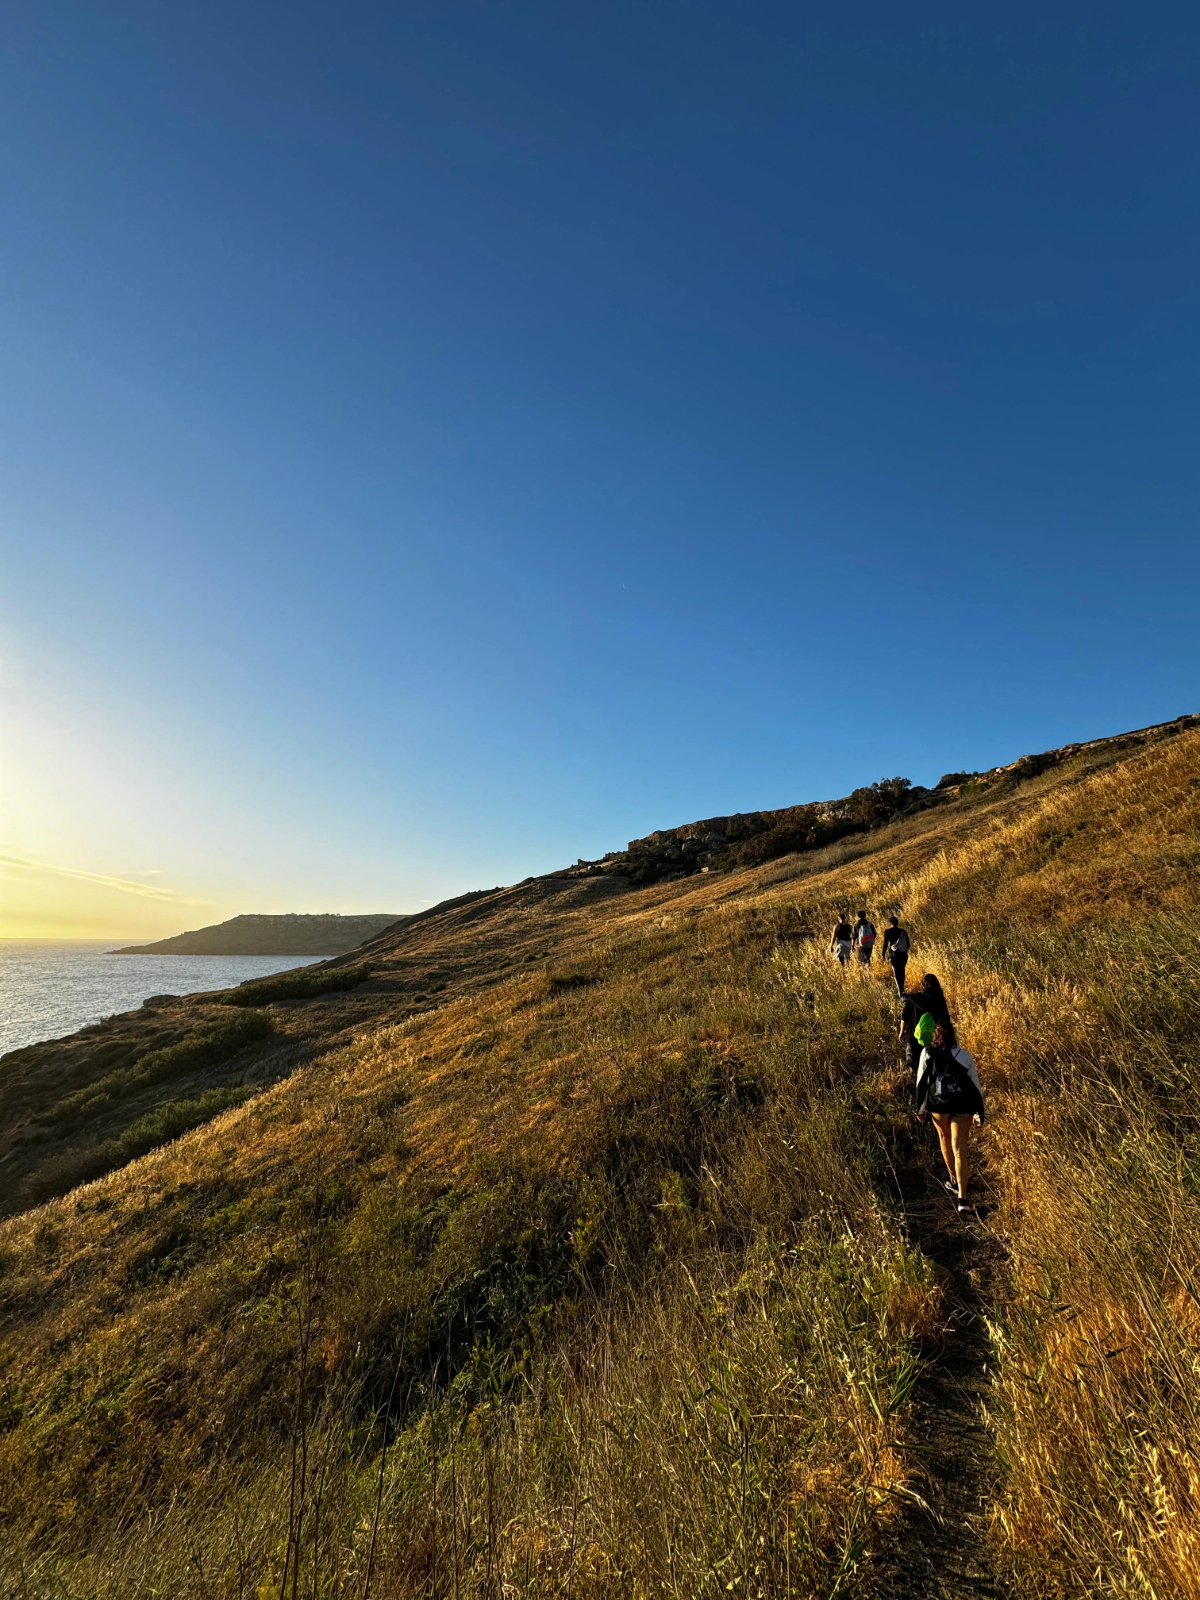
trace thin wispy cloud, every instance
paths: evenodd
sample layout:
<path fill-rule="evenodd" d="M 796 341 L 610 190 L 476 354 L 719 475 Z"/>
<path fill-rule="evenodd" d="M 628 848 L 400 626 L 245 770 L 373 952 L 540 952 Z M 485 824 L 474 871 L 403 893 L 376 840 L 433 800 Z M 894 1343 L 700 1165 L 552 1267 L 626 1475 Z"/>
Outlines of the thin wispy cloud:
<path fill-rule="evenodd" d="M 0 853 L 0 864 L 27 870 L 46 872 L 69 879 L 79 880 L 142 897 L 182 905 L 206 906 L 213 903 L 209 901 L 185 896 L 167 888 L 63 865 L 44 862 L 18 856 Z M 162 869 L 151 869 L 156 872 Z"/>

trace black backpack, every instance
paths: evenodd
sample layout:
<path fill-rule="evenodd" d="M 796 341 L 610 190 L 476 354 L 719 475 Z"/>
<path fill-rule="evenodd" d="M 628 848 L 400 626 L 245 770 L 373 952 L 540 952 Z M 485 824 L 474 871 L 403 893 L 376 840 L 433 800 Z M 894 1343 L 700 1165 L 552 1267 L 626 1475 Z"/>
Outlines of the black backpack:
<path fill-rule="evenodd" d="M 973 1099 L 972 1088 L 966 1072 L 948 1048 L 931 1051 L 930 1071 L 932 1075 L 926 1101 L 928 1109 L 943 1113 L 959 1113 L 970 1109 Z"/>

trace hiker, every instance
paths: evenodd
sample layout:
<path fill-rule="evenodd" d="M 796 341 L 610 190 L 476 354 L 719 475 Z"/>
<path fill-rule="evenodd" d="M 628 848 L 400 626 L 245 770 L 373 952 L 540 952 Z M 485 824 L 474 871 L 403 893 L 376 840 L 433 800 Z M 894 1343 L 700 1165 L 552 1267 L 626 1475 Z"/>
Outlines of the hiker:
<path fill-rule="evenodd" d="M 972 1125 L 982 1127 L 985 1112 L 977 1066 L 969 1053 L 954 1042 L 953 1028 L 936 1022 L 927 1012 L 917 1025 L 916 1038 L 923 1047 L 917 1078 L 917 1117 L 922 1121 L 932 1115 L 949 1177 L 942 1182 L 962 1215 L 972 1210 L 967 1198 L 969 1178 L 969 1145 Z"/>
<path fill-rule="evenodd" d="M 889 918 L 889 926 L 884 932 L 882 944 L 882 954 L 891 966 L 898 996 L 903 996 L 905 974 L 910 948 L 910 940 L 908 932 L 899 925 L 898 917 L 894 915 Z"/>
<path fill-rule="evenodd" d="M 916 1029 L 923 1016 L 930 1015 L 934 1024 L 942 1023 L 949 1031 L 951 1044 L 957 1042 L 944 993 L 936 976 L 928 973 L 923 976 L 920 986 L 912 992 L 904 993 L 900 1027 L 898 1038 L 904 1050 L 906 1063 L 915 1078 L 919 1065 L 921 1046 L 917 1041 Z"/>
<path fill-rule="evenodd" d="M 858 919 L 853 930 L 853 943 L 857 950 L 860 963 L 868 967 L 871 963 L 876 935 L 876 929 L 869 920 L 865 910 L 859 910 Z"/>
<path fill-rule="evenodd" d="M 830 953 L 835 955 L 843 967 L 847 966 L 851 955 L 853 932 L 844 912 L 839 912 L 837 922 L 833 930 L 830 946 Z"/>

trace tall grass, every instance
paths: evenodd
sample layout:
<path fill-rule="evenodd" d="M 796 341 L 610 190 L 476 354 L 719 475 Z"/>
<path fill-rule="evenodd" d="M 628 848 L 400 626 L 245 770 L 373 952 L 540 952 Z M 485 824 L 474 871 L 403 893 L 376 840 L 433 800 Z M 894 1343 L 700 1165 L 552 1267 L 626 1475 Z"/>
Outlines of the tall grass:
<path fill-rule="evenodd" d="M 1023 948 L 1011 938 L 1005 956 L 1011 976 L 989 1000 L 997 1056 L 1007 1069 L 1009 1114 L 999 1128 L 1014 1282 L 996 1321 L 1001 1376 L 995 1418 L 1008 1481 L 997 1515 L 1026 1582 L 1048 1592 L 1083 1594 L 1083 1579 L 1107 1592 L 1189 1597 L 1200 1595 L 1200 1128 L 1195 1097 L 1200 1061 L 1200 938 L 1193 920 L 1162 918 L 1133 929 L 1109 926 L 1079 931 L 1068 959 L 1037 935 Z M 968 1018 L 972 1011 L 970 982 L 963 985 Z"/>
<path fill-rule="evenodd" d="M 1166 1600 L 1200 1597 L 1200 961 L 1198 748 L 1194 735 L 1046 802 L 1030 816 L 936 860 L 906 887 L 942 943 L 920 947 L 924 962 L 947 976 L 962 1029 L 1001 1091 L 994 1170 L 1004 1189 L 999 1224 L 1010 1250 L 1011 1283 L 994 1316 L 999 1375 L 993 1418 L 1005 1473 L 994 1518 L 1023 1592 L 1054 1595 L 1135 1594 Z"/>
<path fill-rule="evenodd" d="M 470 1007 L 399 1028 L 346 1051 L 318 1098 L 339 1115 L 296 1124 L 293 1113 L 318 1087 L 291 1082 L 258 1102 L 257 1191 L 226 1181 L 210 1200 L 182 1178 L 188 1152 L 153 1158 L 170 1195 L 154 1233 L 120 1271 L 135 1296 L 125 1328 L 83 1339 L 58 1388 L 28 1356 L 9 1364 L 25 1419 L 0 1442 L 0 1480 L 34 1476 L 7 1504 L 14 1545 L 47 1593 L 59 1582 L 105 1594 L 267 1592 L 364 1581 L 370 1548 L 373 1594 L 661 1594 L 849 1594 L 859 1584 L 913 1474 L 902 1443 L 919 1352 L 941 1325 L 940 1291 L 880 1208 L 859 1154 L 860 1120 L 891 1057 L 887 996 L 803 947 L 772 955 L 789 916 L 750 922 L 721 912 L 708 927 L 664 930 L 597 950 L 589 986 L 512 985 L 482 1037 Z M 393 1141 L 399 1119 L 429 1142 L 445 1096 L 444 1061 L 458 1059 L 481 1086 L 511 1065 L 525 1074 L 531 1111 L 552 1098 L 575 1119 L 493 1132 L 447 1186 Z M 277 1139 L 302 1185 L 256 1249 L 264 1157 Z M 226 1328 L 175 1369 L 168 1422 L 146 1362 L 182 1329 Z M 101 1404 L 114 1406 L 103 1471 L 79 1426 Z M 286 1498 L 276 1463 L 301 1431 L 305 1442 Z M 158 1418 L 152 1431 L 129 1433 L 124 1420 L 132 1396 Z M 354 1182 L 367 1159 L 394 1163 L 392 1184 Z M 322 1217 L 319 1282 L 310 1273 L 313 1196 Z M 30 1258 L 12 1284 L 35 1305 L 40 1294 Z M 568 1041 L 595 1063 L 561 1076 Z"/>

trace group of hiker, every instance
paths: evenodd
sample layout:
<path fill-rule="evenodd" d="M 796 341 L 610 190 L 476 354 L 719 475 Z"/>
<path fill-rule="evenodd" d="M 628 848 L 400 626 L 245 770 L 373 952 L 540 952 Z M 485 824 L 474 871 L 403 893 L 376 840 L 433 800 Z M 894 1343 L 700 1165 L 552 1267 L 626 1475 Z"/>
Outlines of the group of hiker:
<path fill-rule="evenodd" d="M 959 1043 L 944 992 L 936 976 L 927 972 L 913 990 L 906 989 L 906 971 L 911 945 L 910 936 L 893 914 L 882 938 L 882 951 L 891 968 L 901 1007 L 899 1038 L 907 1067 L 912 1072 L 918 1121 L 933 1120 L 948 1175 L 943 1183 L 961 1215 L 972 1211 L 967 1195 L 969 1179 L 969 1147 L 972 1128 L 983 1124 L 985 1112 L 980 1079 L 974 1059 Z M 845 968 L 856 958 L 865 968 L 871 965 L 878 933 L 864 908 L 852 926 L 845 912 L 839 912 L 830 941 L 830 952 Z"/>
<path fill-rule="evenodd" d="M 860 963 L 869 967 L 872 961 L 877 933 L 865 910 L 861 910 L 853 927 L 848 921 L 845 913 L 840 913 L 833 932 L 830 949 L 843 966 L 850 965 L 855 952 Z M 910 946 L 909 934 L 899 924 L 898 917 L 892 916 L 882 942 L 883 955 L 891 965 L 898 995 L 903 995 L 905 972 Z"/>

